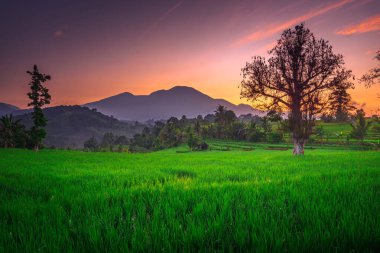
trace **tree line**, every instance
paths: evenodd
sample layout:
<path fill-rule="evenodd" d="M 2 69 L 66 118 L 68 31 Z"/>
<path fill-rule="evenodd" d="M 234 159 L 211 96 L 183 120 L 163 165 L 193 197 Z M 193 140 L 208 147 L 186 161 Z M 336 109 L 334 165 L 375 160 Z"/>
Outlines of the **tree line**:
<path fill-rule="evenodd" d="M 124 136 L 118 136 L 111 133 L 105 133 L 102 139 L 98 141 L 94 136 L 84 142 L 84 151 L 145 152 L 159 150 L 174 147 L 185 144 L 193 151 L 202 151 L 210 148 L 206 141 L 212 139 L 256 142 L 269 143 L 281 143 L 286 142 L 285 135 L 289 133 L 290 125 L 290 119 L 286 118 L 284 114 L 271 110 L 267 112 L 265 116 L 260 116 L 249 114 L 237 117 L 235 113 L 224 106 L 219 105 L 213 114 L 209 114 L 204 117 L 200 115 L 195 118 L 188 118 L 184 115 L 179 119 L 175 117 L 171 117 L 166 121 L 155 121 L 153 125 L 149 125 L 144 128 L 141 133 L 135 135 L 129 139 Z M 349 122 L 352 128 L 349 134 L 343 137 L 347 140 L 353 138 L 363 142 L 372 123 L 380 122 L 376 117 L 371 121 L 365 118 L 364 111 L 360 109 L 354 114 L 350 114 L 344 121 L 340 121 L 340 117 L 334 117 L 334 122 Z M 313 129 L 313 133 L 319 142 L 323 142 L 327 135 L 322 125 Z M 380 130 L 379 125 L 374 125 L 374 129 Z"/>

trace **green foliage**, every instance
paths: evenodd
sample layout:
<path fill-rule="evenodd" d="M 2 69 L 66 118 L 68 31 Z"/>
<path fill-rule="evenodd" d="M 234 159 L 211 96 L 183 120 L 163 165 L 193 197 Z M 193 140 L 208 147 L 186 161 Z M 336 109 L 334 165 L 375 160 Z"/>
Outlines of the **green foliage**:
<path fill-rule="evenodd" d="M 110 132 L 106 132 L 103 136 L 100 143 L 98 143 L 97 139 L 93 136 L 84 142 L 83 146 L 85 151 L 111 151 L 124 152 L 128 150 L 127 146 L 129 142 L 126 136 L 122 135 L 120 136 L 114 135 L 114 134 Z"/>
<path fill-rule="evenodd" d="M 201 144 L 201 140 L 213 139 L 258 142 L 267 143 L 289 143 L 290 138 L 289 134 L 290 130 L 288 119 L 283 119 L 280 113 L 273 111 L 269 111 L 266 116 L 262 117 L 249 115 L 244 115 L 238 118 L 234 117 L 225 117 L 228 111 L 224 106 L 219 106 L 214 114 L 215 122 L 205 120 L 200 116 L 194 119 L 183 117 L 179 120 L 173 117 L 166 122 L 157 121 L 153 126 L 146 127 L 141 134 L 137 134 L 131 140 L 129 146 L 131 152 L 159 150 L 172 147 L 176 147 L 182 144 L 187 144 L 191 149 L 196 150 L 197 144 Z M 347 123 L 324 123 L 318 120 L 316 127 L 313 127 L 313 132 L 309 142 L 316 142 L 328 144 L 330 142 L 339 143 L 343 145 L 348 145 L 351 137 L 350 130 L 350 125 Z M 371 141 L 379 139 L 379 135 L 376 135 L 375 128 L 369 133 L 372 139 L 366 141 Z"/>
<path fill-rule="evenodd" d="M 323 126 L 317 126 L 315 129 L 315 134 L 319 140 L 319 141 L 323 141 L 323 139 L 325 135 L 325 131 Z"/>
<path fill-rule="evenodd" d="M 200 141 L 199 137 L 191 131 L 188 134 L 188 136 L 187 143 L 190 149 L 193 150 L 196 148 Z"/>
<path fill-rule="evenodd" d="M 258 142 L 271 142 L 276 143 L 284 141 L 284 134 L 285 130 L 280 127 L 283 121 L 280 113 L 271 110 L 266 117 L 261 118 L 257 116 L 246 115 L 241 119 L 236 117 L 235 113 L 222 106 L 218 106 L 215 111 L 215 115 L 208 115 L 203 119 L 201 115 L 193 119 L 189 119 L 184 116 L 179 120 L 174 117 L 171 118 L 164 123 L 159 121 L 155 123 L 153 127 L 146 127 L 142 134 L 137 134 L 130 140 L 130 151 L 135 152 L 139 150 L 147 151 L 152 150 L 156 150 L 178 146 L 185 143 L 193 150 L 205 150 L 209 146 L 202 140 L 209 139 L 226 139 L 244 141 L 246 140 Z M 277 129 L 272 129 L 274 125 Z"/>
<path fill-rule="evenodd" d="M 324 132 L 323 138 L 322 142 L 328 145 L 334 143 L 347 144 L 352 143 L 350 144 L 368 142 L 377 143 L 380 138 L 380 134 L 376 132 L 373 127 L 378 123 L 373 119 L 366 119 L 367 122 L 371 122 L 363 141 L 353 138 L 351 134 L 352 130 L 351 123 L 345 122 L 344 123 L 340 122 L 336 122 L 326 123 L 322 121 L 317 121 L 316 126 L 314 130 L 314 135 L 316 140 L 321 141 L 319 137 L 315 135 L 317 128 L 322 127 Z"/>
<path fill-rule="evenodd" d="M 259 142 L 265 139 L 265 135 L 264 134 L 257 125 L 257 124 L 253 122 L 249 125 L 248 132 L 248 136 L 247 140 L 253 142 Z"/>
<path fill-rule="evenodd" d="M 228 131 L 231 131 L 231 128 L 233 124 L 236 120 L 237 118 L 234 112 L 221 105 L 219 105 L 216 110 L 215 113 L 215 121 L 217 128 L 217 137 L 220 138 L 224 139 L 228 137 L 229 137 Z"/>
<path fill-rule="evenodd" d="M 28 137 L 24 127 L 20 122 L 20 120 L 15 120 L 12 114 L 8 115 L 1 116 L 0 121 L 0 145 L 5 148 L 24 147 L 26 147 L 27 143 L 27 137 Z"/>
<path fill-rule="evenodd" d="M 335 121 L 340 122 L 345 122 L 348 120 L 351 113 L 355 108 L 354 104 L 353 106 L 351 95 L 347 92 L 348 89 L 352 89 L 354 86 L 350 83 L 345 83 L 341 85 L 334 87 L 333 91 L 330 93 L 329 98 L 329 104 L 330 110 L 332 114 L 335 117 Z"/>
<path fill-rule="evenodd" d="M 209 146 L 208 145 L 205 141 L 201 140 L 201 138 L 195 133 L 194 133 L 193 129 L 189 128 L 187 132 L 187 144 L 191 150 L 196 151 L 202 151 L 207 150 Z"/>
<path fill-rule="evenodd" d="M 376 117 L 373 117 L 372 131 L 376 134 L 378 135 L 378 142 L 380 139 L 380 119 L 377 115 Z"/>
<path fill-rule="evenodd" d="M 271 132 L 270 134 L 269 132 L 268 141 L 271 143 L 279 143 L 284 141 L 284 138 L 282 133 L 276 132 Z"/>
<path fill-rule="evenodd" d="M 221 151 L 176 153 L 176 148 L 146 154 L 88 153 L 75 151 L 43 150 L 37 155 L 27 150 L 0 150 L 0 200 L 0 252 L 6 252 L 218 252 L 378 252 L 380 234 L 379 203 L 380 192 L 379 171 L 380 157 L 378 151 L 310 150 L 305 157 L 291 157 L 291 151 L 264 150 L 259 148 L 249 152 L 232 149 L 228 152 Z M 241 141 L 234 145 L 245 145 Z"/>
<path fill-rule="evenodd" d="M 87 151 L 97 151 L 99 149 L 99 145 L 97 140 L 96 140 L 94 136 L 92 136 L 92 137 L 84 142 L 84 150 Z"/>
<path fill-rule="evenodd" d="M 43 105 L 50 104 L 51 97 L 47 88 L 43 86 L 43 83 L 51 79 L 50 75 L 41 74 L 35 64 L 32 71 L 26 71 L 31 76 L 32 80 L 29 84 L 31 91 L 27 94 L 31 101 L 28 105 L 33 107 L 32 117 L 34 124 L 30 131 L 30 139 L 36 151 L 41 147 L 42 141 L 46 136 L 46 132 L 44 128 L 47 124 L 47 120 L 44 115 L 42 109 Z"/>
<path fill-rule="evenodd" d="M 100 146 L 103 150 L 107 150 L 112 151 L 114 145 L 115 139 L 113 133 L 108 132 L 106 133 L 105 133 L 100 144 Z"/>
<path fill-rule="evenodd" d="M 115 139 L 124 136 L 123 145 L 128 145 L 125 142 L 135 134 L 140 133 L 144 127 L 143 123 L 128 122 L 120 121 L 111 117 L 102 114 L 86 107 L 78 106 L 56 106 L 54 107 L 43 108 L 43 112 L 49 122 L 46 127 L 47 135 L 43 142 L 45 146 L 49 147 L 53 145 L 59 148 L 63 148 L 70 147 L 75 149 L 82 148 L 84 143 L 89 137 L 94 136 L 100 143 L 105 133 L 114 133 Z M 33 125 L 33 121 L 30 113 L 17 116 L 17 119 L 21 119 L 26 128 L 31 128 Z"/>
<path fill-rule="evenodd" d="M 363 110 L 358 110 L 356 113 L 354 122 L 351 123 L 352 131 L 351 130 L 351 135 L 352 137 L 361 141 L 363 141 L 363 140 L 366 135 L 370 125 L 370 122 L 367 122 L 365 118 L 365 114 Z"/>
<path fill-rule="evenodd" d="M 171 117 L 166 123 L 166 124 L 160 132 L 158 138 L 160 148 L 164 148 L 175 147 L 182 143 L 184 139 L 182 137 L 183 126 L 182 123 L 180 126 L 180 123 L 178 119 L 174 117 Z"/>

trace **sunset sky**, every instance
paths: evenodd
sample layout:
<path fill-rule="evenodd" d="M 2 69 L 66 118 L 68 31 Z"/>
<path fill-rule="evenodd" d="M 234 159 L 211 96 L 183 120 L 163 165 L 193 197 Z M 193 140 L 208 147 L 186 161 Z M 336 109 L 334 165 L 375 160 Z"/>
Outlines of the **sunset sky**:
<path fill-rule="evenodd" d="M 100 1 L 58 0 L 54 1 L 24 0 L 5 0 L 0 3 L 0 101 L 23 107 L 27 104 L 28 77 L 25 71 L 37 64 L 42 72 L 52 75 L 52 81 L 48 83 L 52 97 L 52 105 L 69 104 L 82 104 L 127 91 L 136 94 L 147 94 L 158 89 L 167 89 L 177 85 L 191 86 L 215 98 L 223 98 L 234 103 L 247 103 L 239 97 L 240 69 L 255 55 L 265 56 L 283 30 L 304 21 L 317 37 L 328 39 L 336 52 L 343 54 L 347 66 L 358 77 L 378 63 L 373 58 L 380 47 L 380 0 L 335 0 L 331 1 L 299 0 L 292 1 L 276 0 L 202 0 Z M 361 84 L 357 84 L 356 89 L 351 92 L 354 100 L 360 104 L 366 102 L 366 113 L 373 113 L 380 108 L 380 83 L 367 90 Z"/>

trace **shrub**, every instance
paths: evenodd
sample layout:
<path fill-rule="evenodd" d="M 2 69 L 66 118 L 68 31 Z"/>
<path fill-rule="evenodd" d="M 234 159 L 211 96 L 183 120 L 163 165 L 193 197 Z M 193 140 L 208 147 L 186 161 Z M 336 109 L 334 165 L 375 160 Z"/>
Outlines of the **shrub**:
<path fill-rule="evenodd" d="M 278 143 L 283 141 L 283 134 L 281 133 L 275 132 L 271 132 L 273 133 L 270 133 L 268 137 L 269 141 L 270 142 L 274 143 Z"/>
<path fill-rule="evenodd" d="M 196 145 L 196 147 L 192 150 L 199 151 L 203 151 L 208 150 L 209 146 L 209 145 L 205 142 L 204 141 L 200 143 Z"/>

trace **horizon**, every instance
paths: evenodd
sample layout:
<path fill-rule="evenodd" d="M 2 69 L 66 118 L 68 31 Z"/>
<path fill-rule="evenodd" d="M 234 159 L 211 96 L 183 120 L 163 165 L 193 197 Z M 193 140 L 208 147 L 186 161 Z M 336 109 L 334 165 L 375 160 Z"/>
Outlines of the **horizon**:
<path fill-rule="evenodd" d="M 146 94 L 135 94 L 127 91 L 116 94 L 111 95 L 107 97 L 101 98 L 99 100 L 89 101 L 79 104 L 60 104 L 58 105 L 50 104 L 44 107 L 46 108 L 58 106 L 84 106 L 89 103 L 98 102 L 102 100 L 107 99 L 121 95 L 126 94 L 130 94 L 134 96 L 149 96 L 156 92 L 163 91 L 169 91 L 175 88 L 181 87 L 182 88 L 186 88 L 193 89 L 198 92 L 206 96 L 210 97 L 214 100 L 224 100 L 237 106 L 242 105 L 248 105 L 252 107 L 252 105 L 247 102 L 248 103 L 234 103 L 226 99 L 217 97 L 214 97 L 203 92 L 198 89 L 193 88 L 195 87 L 179 85 L 176 85 L 166 89 L 159 89 Z M 30 107 L 21 107 L 17 106 L 20 110 L 24 110 L 31 109 Z M 11 104 L 0 101 L 0 103 L 4 103 L 6 104 L 13 105 L 15 104 Z"/>
<path fill-rule="evenodd" d="M 380 31 L 380 2 L 368 0 L 364 1 L 344 0 L 311 2 L 298 0 L 288 3 L 277 1 L 264 2 L 256 1 L 247 2 L 213 1 L 167 1 L 163 2 L 145 1 L 140 3 L 115 1 L 111 4 L 95 1 L 88 3 L 78 3 L 74 1 L 63 3 L 45 3 L 38 1 L 28 3 L 10 2 L 3 5 L 0 29 L 6 35 L 1 50 L 0 88 L 5 92 L 0 92 L 0 101 L 23 108 L 27 105 L 28 77 L 26 73 L 34 64 L 38 65 L 42 73 L 51 74 L 52 80 L 46 84 L 52 95 L 52 106 L 63 105 L 83 104 L 126 92 L 136 95 L 146 95 L 158 90 L 179 86 L 192 87 L 209 96 L 226 100 L 234 104 L 253 104 L 241 98 L 239 86 L 241 79 L 240 70 L 251 57 L 257 55 L 268 57 L 267 50 L 272 48 L 282 31 L 303 21 L 318 38 L 328 39 L 333 48 L 334 52 L 343 54 L 347 66 L 357 78 L 377 64 L 374 57 L 377 50 Z M 356 89 L 350 91 L 354 101 L 360 105 L 366 103 L 365 110 L 368 115 L 374 114 L 379 110 L 378 85 L 374 85 L 368 89 L 356 82 Z"/>

